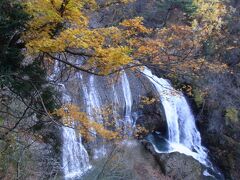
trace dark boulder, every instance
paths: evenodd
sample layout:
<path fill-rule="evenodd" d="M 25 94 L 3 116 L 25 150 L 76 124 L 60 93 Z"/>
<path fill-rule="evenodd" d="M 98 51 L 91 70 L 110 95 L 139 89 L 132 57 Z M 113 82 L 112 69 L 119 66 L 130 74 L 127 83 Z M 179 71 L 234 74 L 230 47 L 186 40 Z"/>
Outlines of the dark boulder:
<path fill-rule="evenodd" d="M 165 119 L 164 110 L 158 100 L 155 103 L 143 105 L 141 109 L 139 110 L 141 113 L 136 122 L 136 124 L 141 126 L 142 127 L 143 127 L 150 132 L 156 131 L 161 132 L 162 135 L 166 135 L 167 133 L 167 123 Z"/>
<path fill-rule="evenodd" d="M 176 152 L 170 153 L 157 153 L 151 143 L 147 142 L 148 141 L 143 141 L 144 146 L 152 153 L 159 164 L 164 174 L 176 180 L 183 180 L 181 179 L 188 180 L 198 180 L 203 179 L 203 166 L 196 160 L 190 156 Z"/>

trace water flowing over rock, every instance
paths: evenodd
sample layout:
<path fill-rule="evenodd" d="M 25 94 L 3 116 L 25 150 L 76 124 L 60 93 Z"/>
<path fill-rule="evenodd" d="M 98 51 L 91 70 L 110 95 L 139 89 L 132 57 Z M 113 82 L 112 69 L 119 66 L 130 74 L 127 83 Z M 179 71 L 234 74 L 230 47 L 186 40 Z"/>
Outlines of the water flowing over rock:
<path fill-rule="evenodd" d="M 77 72 L 66 85 L 62 85 L 63 101 L 72 102 L 81 106 L 81 110 L 85 111 L 88 115 L 90 119 L 100 123 L 104 123 L 104 117 L 98 111 L 107 104 L 112 106 L 112 118 L 117 120 L 115 126 L 123 126 L 124 134 L 131 135 L 133 134 L 135 123 L 138 124 L 138 120 L 143 121 L 150 118 L 144 118 L 144 112 L 140 105 L 142 96 L 153 95 L 156 99 L 160 99 L 160 103 L 156 102 L 156 106 L 158 115 L 156 116 L 153 124 L 161 124 L 157 129 L 153 135 L 149 134 L 147 140 L 152 143 L 156 153 L 167 153 L 178 152 L 186 155 L 191 156 L 202 164 L 213 169 L 212 163 L 208 160 L 207 150 L 201 144 L 201 137 L 199 132 L 196 127 L 195 120 L 187 101 L 181 92 L 175 90 L 168 81 L 153 75 L 149 69 L 145 68 L 140 75 L 140 77 L 136 77 L 134 72 L 129 71 L 125 72 L 121 72 L 120 76 L 115 83 L 109 83 L 109 77 L 100 77 L 81 72 Z M 74 130 L 69 128 L 63 130 L 64 143 L 63 148 L 63 162 L 68 166 L 65 170 L 66 177 L 77 175 L 76 178 L 87 172 L 91 167 L 90 162 L 106 158 L 110 152 L 111 146 L 106 145 L 107 141 L 95 135 L 96 140 L 92 142 L 83 145 L 81 136 L 78 136 Z M 165 133 L 163 119 L 165 119 L 167 126 L 167 133 Z M 197 168 L 197 173 L 204 173 Z M 91 172 L 96 168 L 93 164 Z M 72 144 L 74 140 L 78 144 Z M 68 163 L 66 159 L 73 161 Z M 210 176 L 206 172 L 203 174 Z M 92 130 L 93 134 L 96 131 Z M 191 160 L 189 158 L 188 164 Z"/>
<path fill-rule="evenodd" d="M 173 179 L 184 179 L 193 180 L 191 179 L 198 180 L 203 179 L 203 171 L 204 167 L 196 160 L 193 157 L 182 154 L 178 152 L 166 153 L 157 153 L 154 148 L 153 144 L 146 141 L 143 141 L 144 146 L 153 154 L 156 160 L 157 160 L 161 167 L 161 169 L 165 175 L 169 176 Z"/>
<path fill-rule="evenodd" d="M 99 123 L 103 124 L 103 117 L 98 113 L 96 111 L 101 109 L 101 105 L 102 105 L 100 97 L 96 88 L 95 77 L 92 75 L 91 74 L 88 81 L 89 87 L 87 88 L 84 83 L 82 83 L 82 87 L 83 91 L 84 100 L 87 106 L 86 107 L 86 111 L 90 119 L 95 120 Z M 96 147 L 94 147 L 94 159 L 97 159 L 102 157 L 106 155 L 106 149 L 103 143 L 102 139 L 95 142 L 94 142 Z M 78 80 L 83 81 L 83 79 L 82 75 L 79 75 L 80 79 Z M 96 133 L 97 132 L 93 131 L 93 135 L 94 133 L 96 138 Z M 99 145 L 99 143 L 102 143 L 102 144 Z"/>
<path fill-rule="evenodd" d="M 65 179 L 73 179 L 71 178 L 79 177 L 89 169 L 91 168 L 91 166 L 89 162 L 89 157 L 87 152 L 85 148 L 82 143 L 82 138 L 80 134 L 76 132 L 75 133 L 74 124 L 71 124 L 73 128 L 69 127 L 63 127 L 63 134 L 62 132 L 63 140 L 63 145 L 62 160 L 63 168 L 65 176 Z M 66 94 L 66 92 L 65 87 L 64 90 L 63 95 L 63 99 L 64 103 L 70 103 L 71 98 L 70 97 L 70 96 Z"/>
<path fill-rule="evenodd" d="M 134 121 L 133 123 L 132 112 L 132 96 L 129 83 L 127 76 L 125 72 L 124 71 L 121 79 L 122 81 L 122 86 L 125 102 L 125 114 L 124 119 L 125 123 L 125 127 L 129 127 L 133 126 Z M 129 132 L 125 132 L 125 134 L 128 134 L 129 135 L 133 133 Z M 131 129 L 127 128 L 126 129 L 127 131 L 131 131 Z"/>
<path fill-rule="evenodd" d="M 169 148 L 164 150 L 159 149 L 157 145 L 159 142 L 150 137 L 149 139 L 152 143 L 154 147 L 156 152 L 163 153 L 179 152 L 186 155 L 191 156 L 202 164 L 206 166 L 214 175 L 220 179 L 223 178 L 221 174 L 212 164 L 208 159 L 207 150 L 206 148 L 202 146 L 201 141 L 201 137 L 199 132 L 196 126 L 195 119 L 187 102 L 184 96 L 181 92 L 175 90 L 167 80 L 158 77 L 152 74 L 152 73 L 149 69 L 145 68 L 143 72 L 152 83 L 153 83 L 159 94 L 161 102 L 163 106 L 165 113 L 166 120 L 168 125 L 168 138 L 166 142 L 164 142 Z M 213 176 L 206 171 L 205 171 L 204 175 L 209 176 Z"/>
<path fill-rule="evenodd" d="M 162 105 L 163 105 L 168 126 L 168 140 L 170 144 L 170 151 L 176 151 L 187 154 L 192 156 L 203 164 L 208 165 L 207 154 L 206 150 L 201 144 L 201 139 L 200 134 L 196 127 L 194 117 L 186 100 L 182 93 L 178 92 L 179 91 L 174 90 L 170 83 L 166 80 L 158 77 L 152 74 L 152 73 L 149 69 L 145 68 L 143 72 L 149 79 L 154 85 L 159 93 Z"/>
<path fill-rule="evenodd" d="M 88 154 L 82 143 L 82 139 L 81 136 L 77 135 L 74 129 L 69 128 L 64 126 L 63 131 L 63 141 L 64 139 L 63 148 L 63 153 L 62 157 L 64 173 L 65 175 L 65 179 L 69 179 L 80 176 L 89 169 L 91 168 L 91 167 L 89 163 L 89 159 Z"/>
<path fill-rule="evenodd" d="M 91 168 L 91 166 L 89 162 L 89 157 L 87 152 L 85 148 L 82 143 L 82 138 L 80 134 L 76 132 L 75 133 L 74 124 L 72 124 L 72 127 L 62 127 L 63 148 L 62 153 L 62 166 L 64 173 L 64 178 L 67 179 L 72 179 L 76 177 L 80 177 L 86 171 Z M 64 84 L 60 83 L 57 85 L 59 86 L 59 90 L 62 94 L 62 103 L 64 104 L 71 103 L 72 100 L 70 95 L 69 95 L 67 90 Z M 57 61 L 54 66 L 54 75 L 50 78 L 54 79 L 55 77 L 54 76 L 58 75 L 59 71 L 59 65 Z"/>

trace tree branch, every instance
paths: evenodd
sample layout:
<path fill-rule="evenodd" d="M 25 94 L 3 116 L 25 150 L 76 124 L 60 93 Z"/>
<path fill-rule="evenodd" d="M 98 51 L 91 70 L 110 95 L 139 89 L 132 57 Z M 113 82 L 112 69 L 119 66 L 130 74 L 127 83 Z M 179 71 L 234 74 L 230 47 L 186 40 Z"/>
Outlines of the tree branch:
<path fill-rule="evenodd" d="M 58 61 L 68 65 L 71 67 L 75 68 L 77 70 L 85 72 L 93 75 L 100 76 L 108 76 L 124 70 L 129 69 L 136 67 L 144 66 L 141 64 L 136 64 L 132 63 L 131 65 L 127 65 L 123 67 L 113 71 L 107 74 L 96 73 L 90 70 L 82 68 L 68 61 L 63 60 L 60 58 L 54 56 L 49 53 L 44 52 L 46 53 L 45 54 L 49 56 L 51 58 Z"/>

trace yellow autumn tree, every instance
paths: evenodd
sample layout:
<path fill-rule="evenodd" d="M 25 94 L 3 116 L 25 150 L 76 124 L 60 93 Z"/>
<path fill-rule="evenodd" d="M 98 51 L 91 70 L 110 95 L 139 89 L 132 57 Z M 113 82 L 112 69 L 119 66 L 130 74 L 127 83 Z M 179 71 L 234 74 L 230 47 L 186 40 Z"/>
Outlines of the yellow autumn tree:
<path fill-rule="evenodd" d="M 102 137 L 106 139 L 111 140 L 118 138 L 118 132 L 115 132 L 111 130 L 107 130 L 104 126 L 103 124 L 98 123 L 94 120 L 89 118 L 85 112 L 83 112 L 79 111 L 79 107 L 75 105 L 71 104 L 65 104 L 64 106 L 54 112 L 55 115 L 62 117 L 64 125 L 68 127 L 73 128 L 76 130 L 78 130 L 81 135 L 87 140 L 92 140 L 96 137 L 96 133 Z"/>
<path fill-rule="evenodd" d="M 166 27 L 159 29 L 154 30 L 154 32 L 151 36 L 133 40 L 131 39 L 134 51 L 134 57 L 140 60 L 144 65 L 144 63 L 155 66 L 159 66 L 160 68 L 173 74 L 183 74 L 187 73 L 192 75 L 196 75 L 203 69 L 212 71 L 219 72 L 226 69 L 226 65 L 218 61 L 218 60 L 210 62 L 204 59 L 204 57 L 200 55 L 202 50 L 203 44 L 209 37 L 213 38 L 215 37 L 222 38 L 222 33 L 221 28 L 223 27 L 224 23 L 223 17 L 226 16 L 227 11 L 222 1 L 218 0 L 209 1 L 207 0 L 193 0 L 192 5 L 197 8 L 194 13 L 192 13 L 191 17 L 192 21 L 189 23 L 184 23 L 180 24 L 175 22 L 168 23 Z"/>
<path fill-rule="evenodd" d="M 196 7 L 196 11 L 193 16 L 194 20 L 192 24 L 193 24 L 193 28 L 197 29 L 202 31 L 202 33 L 206 33 L 209 35 L 214 31 L 219 31 L 224 23 L 223 17 L 227 12 L 226 6 L 225 6 L 223 1 L 219 0 L 210 0 L 212 1 L 204 0 L 193 0 L 193 5 L 197 6 Z"/>
<path fill-rule="evenodd" d="M 106 27 L 98 27 L 94 28 L 90 27 L 90 21 L 89 14 L 93 13 L 104 6 L 110 6 L 115 3 L 129 3 L 133 0 L 118 0 L 106 1 L 102 4 L 98 5 L 95 0 L 24 0 L 26 12 L 31 16 L 31 20 L 28 22 L 25 34 L 22 39 L 26 43 L 26 47 L 28 55 L 41 55 L 42 60 L 57 60 L 75 68 L 92 73 L 100 75 L 105 75 L 110 74 L 130 64 L 134 64 L 136 60 L 142 64 L 154 65 L 169 70 L 173 73 L 179 72 L 183 73 L 188 72 L 194 73 L 199 71 L 203 68 L 207 68 L 211 70 L 220 70 L 225 68 L 225 64 L 212 63 L 208 62 L 202 57 L 196 56 L 202 47 L 202 41 L 215 34 L 220 34 L 221 28 L 223 24 L 222 16 L 226 13 L 226 9 L 223 3 L 219 0 L 207 1 L 209 0 L 192 0 L 196 10 L 192 15 L 192 23 L 180 25 L 171 24 L 163 28 L 153 30 L 145 27 L 143 23 L 143 18 L 137 17 L 122 22 L 116 26 Z M 114 137 L 116 135 L 110 135 L 106 129 L 100 125 L 89 121 L 84 113 L 77 111 L 77 108 L 69 106 L 68 109 L 72 112 L 71 119 L 74 120 L 78 119 L 81 125 L 80 131 L 84 136 L 88 134 L 83 128 L 87 130 L 93 128 L 99 133 L 106 134 L 110 137 Z M 88 61 L 84 61 L 84 65 L 76 65 L 74 61 L 68 55 L 83 56 Z M 57 114 L 63 117 L 67 117 L 63 107 L 59 110 Z"/>
<path fill-rule="evenodd" d="M 27 24 L 25 33 L 22 38 L 26 45 L 27 55 L 41 57 L 43 61 L 59 61 L 77 69 L 100 75 L 106 75 L 119 69 L 123 66 L 133 62 L 132 53 L 132 48 L 127 39 L 135 38 L 141 34 L 146 34 L 150 32 L 143 24 L 143 18 L 139 17 L 129 20 L 125 20 L 117 26 L 113 27 L 107 27 L 91 28 L 88 15 L 105 6 L 110 6 L 117 3 L 128 3 L 134 0 L 109 0 L 100 5 L 95 2 L 95 0 L 23 0 L 25 6 L 25 10 L 31 17 Z M 92 119 L 89 119 L 86 113 L 79 111 L 79 107 L 72 105 L 63 105 L 63 107 L 55 111 L 55 114 L 62 117 L 64 124 L 76 129 L 87 139 L 93 138 L 92 131 L 94 131 L 104 138 L 113 139 L 117 137 L 118 134 L 106 129 L 103 124 L 99 124 Z M 81 66 L 76 64 L 72 58 L 68 56 L 82 56 L 88 62 Z"/>
<path fill-rule="evenodd" d="M 126 42 L 126 38 L 137 33 L 146 33 L 147 29 L 142 24 L 142 19 L 138 18 L 128 21 L 124 21 L 121 26 L 126 28 L 113 27 L 99 28 L 89 28 L 89 19 L 88 15 L 90 12 L 97 11 L 98 7 L 97 3 L 93 0 L 25 0 L 26 12 L 31 16 L 31 20 L 28 23 L 26 32 L 23 37 L 26 44 L 27 51 L 29 55 L 35 55 L 42 54 L 45 59 L 56 59 L 64 62 L 63 59 L 56 58 L 55 54 L 61 55 L 66 53 L 81 56 L 88 58 L 88 65 L 89 69 L 93 69 L 100 74 L 106 74 L 132 62 L 133 60 L 131 53 L 132 49 Z M 128 3 L 133 0 L 119 0 L 117 1 L 105 1 L 106 5 L 117 3 Z M 66 62 L 70 65 L 75 62 Z"/>

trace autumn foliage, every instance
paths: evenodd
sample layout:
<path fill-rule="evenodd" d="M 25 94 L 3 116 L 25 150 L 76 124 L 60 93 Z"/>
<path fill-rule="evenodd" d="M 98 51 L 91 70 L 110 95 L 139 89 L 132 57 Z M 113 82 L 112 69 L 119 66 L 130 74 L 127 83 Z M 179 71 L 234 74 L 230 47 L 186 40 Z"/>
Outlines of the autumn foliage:
<path fill-rule="evenodd" d="M 89 63 L 91 67 L 96 68 L 103 74 L 107 74 L 113 70 L 129 63 L 133 60 L 131 56 L 131 48 L 124 42 L 125 38 L 130 36 L 139 32 L 146 32 L 147 30 L 142 24 L 142 18 L 137 18 L 129 21 L 124 21 L 122 24 L 123 27 L 127 27 L 125 31 L 118 27 L 92 28 L 89 27 L 89 18 L 87 14 L 98 9 L 96 2 L 93 0 L 88 0 L 84 1 L 80 0 L 26 0 L 26 11 L 33 17 L 28 23 L 28 27 L 23 39 L 25 40 L 27 49 L 29 55 L 35 55 L 41 53 L 46 55 L 58 53 L 59 54 L 69 52 L 74 49 L 78 49 L 79 53 L 78 54 L 89 58 Z M 117 3 L 126 3 L 129 1 L 123 0 L 121 1 L 117 1 Z"/>
<path fill-rule="evenodd" d="M 217 59 L 210 62 L 202 54 L 204 42 L 211 37 L 221 37 L 222 28 L 224 25 L 224 17 L 227 12 L 225 5 L 219 0 L 194 0 L 190 3 L 194 6 L 194 11 L 189 14 L 185 14 L 189 20 L 187 23 L 165 23 L 164 27 L 154 29 L 144 26 L 144 20 L 141 16 L 124 20 L 115 26 L 97 27 L 91 27 L 90 18 L 90 14 L 96 12 L 104 6 L 110 6 L 115 3 L 126 3 L 134 2 L 131 0 L 105 1 L 105 3 L 100 5 L 94 0 L 24 0 L 25 10 L 31 17 L 27 24 L 26 30 L 22 38 L 26 44 L 27 56 L 36 56 L 41 55 L 43 61 L 52 61 L 59 60 L 69 65 L 74 64 L 69 57 L 71 55 L 83 57 L 84 62 L 81 68 L 86 69 L 99 75 L 108 75 L 129 65 L 146 65 L 158 67 L 167 71 L 171 74 L 189 74 L 197 78 L 202 69 L 219 72 L 227 68 L 226 64 L 219 62 Z M 92 136 L 91 133 L 96 132 L 105 138 L 112 139 L 117 137 L 116 133 L 105 129 L 104 125 L 98 123 L 89 119 L 85 113 L 79 111 L 78 107 L 71 105 L 64 105 L 62 108 L 56 111 L 57 115 L 63 117 L 66 126 L 76 126 L 80 133 L 89 140 Z M 150 104 L 156 100 L 143 99 Z"/>
<path fill-rule="evenodd" d="M 79 131 L 80 134 L 87 140 L 94 140 L 92 139 L 96 138 L 96 133 L 102 137 L 109 140 L 115 139 L 118 137 L 118 133 L 106 129 L 103 124 L 98 123 L 95 121 L 90 119 L 85 112 L 81 112 L 77 106 L 75 105 L 70 104 L 66 104 L 61 108 L 55 111 L 54 114 L 59 116 L 62 117 L 64 125 L 70 128 L 73 128 Z"/>

